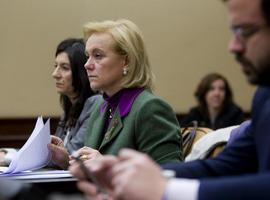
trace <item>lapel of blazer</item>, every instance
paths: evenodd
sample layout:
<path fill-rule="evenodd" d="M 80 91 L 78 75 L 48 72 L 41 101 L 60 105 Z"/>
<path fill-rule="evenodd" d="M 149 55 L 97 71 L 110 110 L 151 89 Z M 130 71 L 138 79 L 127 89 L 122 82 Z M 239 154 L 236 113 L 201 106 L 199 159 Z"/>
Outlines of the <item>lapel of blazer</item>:
<path fill-rule="evenodd" d="M 90 136 L 88 138 L 89 142 L 87 143 L 91 144 L 90 147 L 96 149 L 98 149 L 100 146 L 102 142 L 103 138 L 103 133 L 104 125 L 106 118 L 106 112 L 104 112 L 100 117 L 96 117 L 93 121 L 92 123 L 93 123 L 92 127 L 90 131 Z"/>
<path fill-rule="evenodd" d="M 101 149 L 111 141 L 119 134 L 122 129 L 123 125 L 121 119 L 121 118 L 118 111 L 114 114 L 114 115 L 109 126 L 107 131 L 104 136 L 103 140 L 99 148 L 100 152 L 101 150 Z"/>

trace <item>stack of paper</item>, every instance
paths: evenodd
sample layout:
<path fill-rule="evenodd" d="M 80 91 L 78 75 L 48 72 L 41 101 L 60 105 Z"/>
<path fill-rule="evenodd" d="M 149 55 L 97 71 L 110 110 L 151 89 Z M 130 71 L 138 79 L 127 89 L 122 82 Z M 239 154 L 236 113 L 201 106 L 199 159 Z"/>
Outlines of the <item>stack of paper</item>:
<path fill-rule="evenodd" d="M 72 176 L 69 171 L 65 170 L 47 170 L 41 171 L 43 170 L 39 170 L 35 171 L 32 171 L 34 172 L 29 171 L 17 174 L 9 174 L 8 178 L 10 179 L 23 180 L 36 180 L 36 179 L 40 181 L 40 180 L 45 179 L 57 179 L 59 180 L 63 178 L 72 178 Z M 75 179 L 74 177 L 73 180 Z"/>
<path fill-rule="evenodd" d="M 0 172 L 0 176 L 8 176 L 12 174 L 18 173 L 29 170 L 33 170 L 41 168 L 47 165 L 50 160 L 50 154 L 48 149 L 47 146 L 50 142 L 51 141 L 50 136 L 50 122 L 48 119 L 47 121 L 45 125 L 44 125 L 42 117 L 38 117 L 35 127 L 29 138 L 22 148 L 17 152 L 11 161 L 9 167 L 2 172 Z"/>

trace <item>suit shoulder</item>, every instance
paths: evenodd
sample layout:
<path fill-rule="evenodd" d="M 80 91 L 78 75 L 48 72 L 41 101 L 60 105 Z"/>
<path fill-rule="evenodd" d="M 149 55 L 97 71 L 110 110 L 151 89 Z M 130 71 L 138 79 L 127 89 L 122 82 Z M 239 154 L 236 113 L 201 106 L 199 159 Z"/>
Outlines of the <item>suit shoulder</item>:
<path fill-rule="evenodd" d="M 84 107 L 90 107 L 94 104 L 100 102 L 101 102 L 102 98 L 102 96 L 100 95 L 96 95 L 89 97 L 86 101 Z"/>
<path fill-rule="evenodd" d="M 164 107 L 171 108 L 171 106 L 165 101 L 148 90 L 144 90 L 138 95 L 133 104 L 134 106 L 139 108 L 153 104 L 157 105 L 158 104 L 163 106 Z"/>
<path fill-rule="evenodd" d="M 89 116 L 92 112 L 98 108 L 99 108 L 103 101 L 103 99 L 102 95 L 96 95 L 89 97 L 86 101 L 84 105 L 84 106 L 83 110 L 81 114 L 83 118 L 88 115 Z"/>
<path fill-rule="evenodd" d="M 255 97 L 255 98 L 262 99 L 266 99 L 264 98 L 269 99 L 270 97 L 270 87 L 259 87 L 256 92 Z"/>

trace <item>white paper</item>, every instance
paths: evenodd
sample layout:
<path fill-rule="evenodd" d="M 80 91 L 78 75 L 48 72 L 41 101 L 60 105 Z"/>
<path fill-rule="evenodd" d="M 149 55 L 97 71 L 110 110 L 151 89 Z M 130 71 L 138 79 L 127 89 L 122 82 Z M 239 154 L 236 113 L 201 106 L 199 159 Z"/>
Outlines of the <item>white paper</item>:
<path fill-rule="evenodd" d="M 17 173 L 28 170 L 32 170 L 41 168 L 47 165 L 50 160 L 50 155 L 49 151 L 47 147 L 51 140 L 50 135 L 50 120 L 47 120 L 46 124 L 44 125 L 42 117 L 38 117 L 35 127 L 31 135 L 27 141 L 24 145 L 16 154 L 13 158 L 8 168 L 4 173 L 7 174 L 12 174 Z"/>

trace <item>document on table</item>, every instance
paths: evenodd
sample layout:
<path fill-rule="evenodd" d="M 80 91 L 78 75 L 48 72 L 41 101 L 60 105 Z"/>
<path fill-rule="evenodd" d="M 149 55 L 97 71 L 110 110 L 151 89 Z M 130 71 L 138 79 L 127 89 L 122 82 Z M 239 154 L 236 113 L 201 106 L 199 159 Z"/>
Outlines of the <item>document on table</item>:
<path fill-rule="evenodd" d="M 19 173 L 11 174 L 1 174 L 0 177 L 5 177 L 9 179 L 22 180 L 44 180 L 58 179 L 59 180 L 64 178 L 68 178 L 70 181 L 70 178 L 75 179 L 70 173 L 69 171 L 65 170 L 56 170 L 44 169 L 46 170 L 41 169 L 43 170 L 29 171 L 24 171 Z M 4 171 L 8 168 L 6 167 L 0 167 L 0 171 Z"/>
<path fill-rule="evenodd" d="M 27 180 L 32 179 L 30 180 L 40 179 L 38 180 L 45 179 L 50 179 L 69 178 L 73 177 L 70 173 L 69 171 L 65 170 L 49 170 L 41 171 L 37 170 L 39 171 L 32 171 L 24 172 L 16 174 L 11 174 L 7 177 L 11 179 L 22 180 Z"/>
<path fill-rule="evenodd" d="M 38 117 L 35 127 L 29 138 L 22 148 L 17 152 L 11 161 L 11 162 L 8 168 L 3 170 L 1 173 L 0 171 L 0 176 L 9 176 L 13 174 L 22 173 L 22 172 L 31 170 L 39 169 L 45 166 L 49 163 L 50 159 L 50 153 L 47 147 L 51 140 L 50 137 L 50 120 L 48 119 L 44 126 L 42 117 Z"/>

